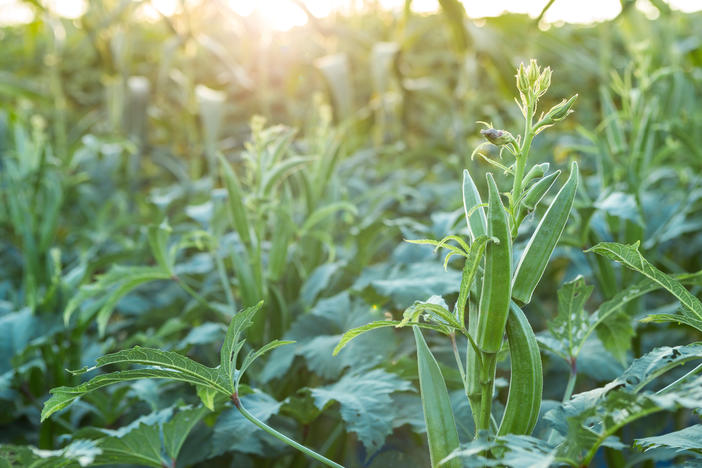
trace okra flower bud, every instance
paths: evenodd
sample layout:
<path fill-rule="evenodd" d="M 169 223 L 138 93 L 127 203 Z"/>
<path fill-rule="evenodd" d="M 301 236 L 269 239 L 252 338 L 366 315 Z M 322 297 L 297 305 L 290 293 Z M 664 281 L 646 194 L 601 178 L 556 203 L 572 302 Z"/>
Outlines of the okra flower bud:
<path fill-rule="evenodd" d="M 540 68 L 537 63 L 536 59 L 531 59 L 529 65 L 526 70 L 527 76 L 528 81 L 531 89 L 535 85 L 541 73 Z"/>
<path fill-rule="evenodd" d="M 522 94 L 527 94 L 530 87 L 525 68 L 523 63 L 521 62 L 516 76 L 517 80 L 517 87 Z"/>
<path fill-rule="evenodd" d="M 572 108 L 578 96 L 577 94 L 566 100 L 565 99 L 558 104 L 552 107 L 540 120 L 535 126 L 535 129 L 539 129 L 550 126 L 564 119 L 573 112 Z"/>
<path fill-rule="evenodd" d="M 546 93 L 546 92 L 550 86 L 551 82 L 551 70 L 548 66 L 541 74 L 537 82 L 537 85 L 535 86 L 538 96 L 541 96 Z"/>
<path fill-rule="evenodd" d="M 491 143 L 497 146 L 502 146 L 516 141 L 513 136 L 510 132 L 504 130 L 500 130 L 492 128 L 488 128 L 480 131 L 483 136 Z"/>

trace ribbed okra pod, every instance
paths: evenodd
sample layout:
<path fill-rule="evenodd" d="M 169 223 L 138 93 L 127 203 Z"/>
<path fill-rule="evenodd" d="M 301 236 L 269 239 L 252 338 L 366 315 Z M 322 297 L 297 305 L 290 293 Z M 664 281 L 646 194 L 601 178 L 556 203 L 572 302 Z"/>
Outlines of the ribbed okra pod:
<path fill-rule="evenodd" d="M 527 245 L 515 270 L 511 296 L 521 304 L 527 304 L 531 301 L 532 295 L 545 270 L 549 259 L 565 227 L 573 204 L 578 185 L 578 166 L 574 161 L 571 166 L 571 172 L 568 179 L 555 198 L 538 225 Z"/>
<path fill-rule="evenodd" d="M 494 239 L 486 245 L 485 256 L 485 266 L 482 285 L 476 334 L 476 343 L 481 350 L 487 353 L 497 353 L 501 346 L 508 314 L 511 294 L 511 238 L 509 222 L 507 213 L 501 201 L 497 187 L 492 175 L 488 172 L 487 177 L 489 190 L 487 220 L 488 235 Z"/>
<path fill-rule="evenodd" d="M 512 301 L 506 327 L 510 351 L 511 370 L 508 399 L 498 433 L 499 435 L 512 434 L 531 434 L 538 418 L 542 396 L 543 382 L 542 365 L 539 348 L 535 335 L 526 317 L 520 308 Z"/>

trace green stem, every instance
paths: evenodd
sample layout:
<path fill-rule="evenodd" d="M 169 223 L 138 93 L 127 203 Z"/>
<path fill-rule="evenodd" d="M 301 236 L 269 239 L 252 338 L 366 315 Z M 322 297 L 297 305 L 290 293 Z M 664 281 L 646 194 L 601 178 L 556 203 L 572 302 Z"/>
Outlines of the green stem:
<path fill-rule="evenodd" d="M 476 434 L 482 430 L 489 430 L 490 426 L 491 411 L 492 405 L 492 395 L 493 391 L 496 367 L 496 353 L 483 353 L 483 364 L 481 367 L 481 396 L 480 411 L 478 419 L 478 424 Z"/>
<path fill-rule="evenodd" d="M 575 364 L 574 357 L 571 365 L 569 377 L 567 384 L 566 389 L 563 396 L 562 402 L 567 402 L 571 397 L 573 392 L 577 377 L 577 372 Z"/>
<path fill-rule="evenodd" d="M 527 111 L 527 115 L 525 121 L 524 137 L 515 165 L 514 179 L 513 183 L 512 194 L 511 207 L 510 211 L 513 219 L 516 217 L 518 208 L 517 202 L 521 196 L 522 190 L 522 183 L 527 161 L 534 136 L 533 128 L 534 104 L 530 103 Z"/>
<path fill-rule="evenodd" d="M 235 404 L 242 415 L 254 424 L 266 432 L 280 440 L 286 444 L 300 451 L 324 464 L 324 465 L 336 468 L 344 468 L 343 466 L 304 446 L 293 440 L 262 422 L 244 408 L 239 399 L 235 403 Z"/>

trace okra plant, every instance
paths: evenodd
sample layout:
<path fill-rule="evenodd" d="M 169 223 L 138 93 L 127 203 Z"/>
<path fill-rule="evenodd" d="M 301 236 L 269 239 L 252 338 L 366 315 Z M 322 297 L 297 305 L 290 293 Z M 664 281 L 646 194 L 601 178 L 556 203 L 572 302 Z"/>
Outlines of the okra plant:
<path fill-rule="evenodd" d="M 418 370 L 432 466 L 459 467 L 461 460 L 454 458 L 442 463 L 458 446 L 458 435 L 448 393 L 438 364 L 425 342 L 420 328 L 438 330 L 450 339 L 456 362 L 473 415 L 477 437 L 487 431 L 500 435 L 531 433 L 538 419 L 542 395 L 542 366 L 536 337 L 521 307 L 528 304 L 566 225 L 578 186 L 578 166 L 573 162 L 568 178 L 551 202 L 513 268 L 513 244 L 525 217 L 535 210 L 555 184 L 561 171 L 548 173 L 549 163 L 536 163 L 529 158 L 532 141 L 536 135 L 564 119 L 571 113 L 577 95 L 564 100 L 544 113 L 537 114 L 539 99 L 547 92 L 551 81 L 551 68 L 541 69 L 534 59 L 528 66 L 520 65 L 516 77 L 520 100 L 518 104 L 524 118 L 523 134 L 517 137 L 507 131 L 489 127 L 481 131 L 488 141 L 473 152 L 513 178 L 512 190 L 502 195 L 492 173 L 487 174 L 488 201 L 483 203 L 476 184 L 467 169 L 463 174 L 463 200 L 469 240 L 452 234 L 439 241 L 425 239 L 409 241 L 448 249 L 446 263 L 455 255 L 465 258 L 458 298 L 452 310 L 448 309 L 440 298 L 434 297 L 425 302 L 418 302 L 406 310 L 402 321 L 380 321 L 349 331 L 342 339 L 336 351 L 361 333 L 375 328 L 412 325 L 417 345 Z M 504 346 L 505 334 L 509 346 L 511 373 L 509 392 L 503 417 L 498 425 L 492 412 L 497 359 Z M 507 167 L 484 152 L 486 145 L 493 145 L 510 155 L 512 163 Z M 458 348 L 458 336 L 466 337 L 465 364 Z"/>

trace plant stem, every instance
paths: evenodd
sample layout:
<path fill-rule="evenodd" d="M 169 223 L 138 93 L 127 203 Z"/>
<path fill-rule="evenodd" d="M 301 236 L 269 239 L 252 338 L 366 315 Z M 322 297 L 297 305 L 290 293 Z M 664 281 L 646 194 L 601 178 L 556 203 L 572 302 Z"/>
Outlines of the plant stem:
<path fill-rule="evenodd" d="M 241 413 L 245 417 L 254 424 L 271 435 L 294 448 L 317 460 L 327 466 L 338 468 L 344 468 L 343 466 L 302 445 L 267 425 L 258 419 L 244 408 L 240 401 L 238 402 L 237 408 Z"/>
<path fill-rule="evenodd" d="M 489 430 L 490 426 L 493 388 L 496 368 L 496 363 L 497 353 L 483 353 L 483 364 L 481 367 L 481 396 L 480 411 L 478 419 L 478 424 L 476 434 L 482 430 Z"/>
<path fill-rule="evenodd" d="M 524 138 L 515 165 L 514 180 L 513 182 L 511 206 L 511 214 L 513 218 L 516 216 L 518 207 L 516 202 L 519 200 L 523 189 L 522 184 L 527 161 L 529 154 L 532 141 L 534 137 L 533 126 L 534 104 L 529 102 L 525 123 Z"/>
<path fill-rule="evenodd" d="M 569 377 L 562 401 L 564 403 L 568 401 L 572 395 L 576 381 L 577 377 L 577 372 L 574 361 L 571 365 Z"/>

